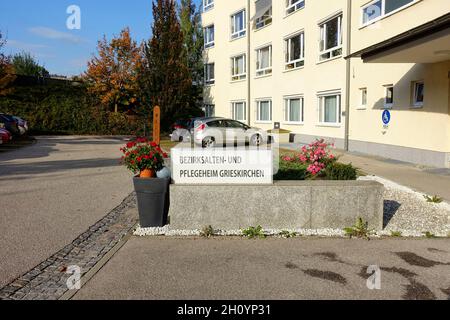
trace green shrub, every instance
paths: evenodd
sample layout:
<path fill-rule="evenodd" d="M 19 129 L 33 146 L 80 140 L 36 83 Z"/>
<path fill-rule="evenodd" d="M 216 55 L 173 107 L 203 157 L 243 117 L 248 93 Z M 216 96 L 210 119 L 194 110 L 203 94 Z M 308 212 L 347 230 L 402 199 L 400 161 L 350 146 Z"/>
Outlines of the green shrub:
<path fill-rule="evenodd" d="M 440 197 L 436 195 L 432 196 L 424 195 L 425 200 L 430 203 L 436 203 L 436 204 L 444 202 L 442 201 L 444 200 Z"/>
<path fill-rule="evenodd" d="M 260 226 L 256 227 L 250 227 L 246 229 L 242 230 L 242 235 L 250 239 L 258 238 L 262 239 L 266 238 L 266 236 L 263 231 L 263 228 Z"/>
<path fill-rule="evenodd" d="M 369 240 L 369 236 L 374 233 L 374 231 L 369 229 L 368 226 L 368 222 L 364 221 L 360 216 L 355 224 L 351 227 L 345 228 L 344 231 L 350 238 L 354 237 L 361 238 L 365 238 Z"/>
<path fill-rule="evenodd" d="M 115 114 L 110 112 L 105 108 L 98 104 L 97 101 L 87 94 L 86 88 L 82 85 L 75 86 L 68 83 L 51 83 L 53 84 L 38 85 L 16 86 L 10 94 L 0 99 L 0 112 L 12 114 L 27 120 L 32 134 L 89 134 L 108 135 L 112 134 L 119 135 L 142 135 L 143 131 L 143 120 L 131 121 L 125 114 Z"/>
<path fill-rule="evenodd" d="M 424 232 L 423 231 L 424 236 L 429 239 L 433 239 L 436 238 L 436 235 L 428 231 Z"/>
<path fill-rule="evenodd" d="M 400 231 L 391 231 L 391 237 L 395 237 L 399 238 L 397 237 L 402 237 L 402 232 Z"/>
<path fill-rule="evenodd" d="M 296 162 L 288 162 L 281 159 L 280 160 L 279 165 L 279 169 L 278 173 L 274 176 L 274 180 L 303 180 L 307 179 L 309 175 L 307 171 L 307 165 Z"/>
<path fill-rule="evenodd" d="M 358 175 L 357 173 L 357 169 L 355 168 L 350 164 L 344 164 L 337 162 L 332 162 L 326 167 L 325 172 L 325 176 L 327 180 L 356 180 Z"/>

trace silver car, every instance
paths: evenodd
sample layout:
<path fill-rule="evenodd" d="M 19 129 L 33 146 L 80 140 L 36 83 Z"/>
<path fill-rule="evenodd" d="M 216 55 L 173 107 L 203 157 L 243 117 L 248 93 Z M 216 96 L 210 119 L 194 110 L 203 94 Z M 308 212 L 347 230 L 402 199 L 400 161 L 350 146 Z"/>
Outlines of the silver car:
<path fill-rule="evenodd" d="M 197 145 L 201 145 L 203 148 L 207 148 L 224 145 L 233 145 L 246 144 L 248 143 L 254 146 L 259 146 L 267 141 L 267 134 L 263 129 L 254 128 L 235 120 L 223 118 L 205 118 L 201 119 L 196 119 L 193 130 L 194 141 Z"/>

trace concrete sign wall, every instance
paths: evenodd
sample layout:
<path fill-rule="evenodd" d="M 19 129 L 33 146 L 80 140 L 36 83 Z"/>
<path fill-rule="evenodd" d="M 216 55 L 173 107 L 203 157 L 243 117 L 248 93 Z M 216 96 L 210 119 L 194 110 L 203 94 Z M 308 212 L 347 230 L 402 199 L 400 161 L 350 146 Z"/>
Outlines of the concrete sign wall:
<path fill-rule="evenodd" d="M 172 178 L 176 184 L 204 185 L 213 184 L 239 184 L 244 185 L 269 184 L 273 184 L 273 154 L 272 150 L 249 149 L 245 148 L 229 149 L 216 148 L 208 149 L 195 149 L 178 147 L 171 150 L 172 168 Z"/>

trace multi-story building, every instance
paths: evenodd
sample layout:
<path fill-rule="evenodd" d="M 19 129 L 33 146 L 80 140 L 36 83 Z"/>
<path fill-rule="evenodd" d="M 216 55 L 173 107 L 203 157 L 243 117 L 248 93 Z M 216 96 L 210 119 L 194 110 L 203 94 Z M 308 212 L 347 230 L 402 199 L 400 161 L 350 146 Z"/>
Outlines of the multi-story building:
<path fill-rule="evenodd" d="M 266 129 L 277 127 L 291 131 L 293 141 L 305 143 L 324 137 L 339 148 L 411 162 L 440 167 L 450 167 L 450 1 L 444 0 L 235 0 L 203 0 L 204 11 L 202 16 L 205 35 L 205 108 L 207 115 L 230 117 Z"/>

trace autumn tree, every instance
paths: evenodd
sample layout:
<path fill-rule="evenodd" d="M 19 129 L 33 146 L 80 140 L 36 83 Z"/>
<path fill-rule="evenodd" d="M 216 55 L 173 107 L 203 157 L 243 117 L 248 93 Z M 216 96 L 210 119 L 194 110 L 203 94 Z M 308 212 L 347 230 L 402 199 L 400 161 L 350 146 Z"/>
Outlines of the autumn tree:
<path fill-rule="evenodd" d="M 174 0 L 155 0 L 153 3 L 153 16 L 154 20 L 152 28 L 152 37 L 145 45 L 145 70 L 143 86 L 143 91 L 147 93 L 147 108 L 157 105 L 161 106 L 161 126 L 163 130 L 168 130 L 174 119 L 187 116 L 189 112 L 190 103 L 189 98 L 193 81 L 190 75 L 189 69 L 186 63 L 183 34 L 178 19 Z"/>
<path fill-rule="evenodd" d="M 109 42 L 105 37 L 98 42 L 98 56 L 94 57 L 88 64 L 88 68 L 85 77 L 89 84 L 88 89 L 90 93 L 99 97 L 100 101 L 116 113 L 120 111 L 129 110 L 138 106 L 140 89 L 138 84 L 142 66 L 142 46 L 138 46 L 136 42 L 131 38 L 129 29 L 125 28 L 121 32 L 119 36 L 115 37 Z"/>
<path fill-rule="evenodd" d="M 16 78 L 14 69 L 10 62 L 8 57 L 3 53 L 3 48 L 6 43 L 6 39 L 4 39 L 0 31 L 0 96 L 6 95 L 12 91 L 12 88 L 10 88 L 10 85 Z"/>
<path fill-rule="evenodd" d="M 181 29 L 183 34 L 183 42 L 185 63 L 189 69 L 190 75 L 193 80 L 190 97 L 190 103 L 194 106 L 201 107 L 203 96 L 204 73 L 203 54 L 204 39 L 203 36 L 203 29 L 201 23 L 201 11 L 196 9 L 196 6 L 193 0 L 181 0 L 179 13 Z"/>

